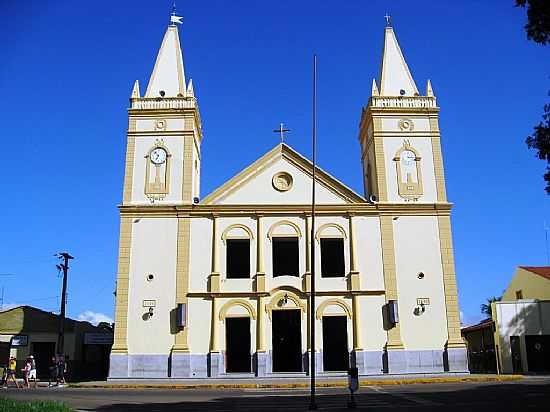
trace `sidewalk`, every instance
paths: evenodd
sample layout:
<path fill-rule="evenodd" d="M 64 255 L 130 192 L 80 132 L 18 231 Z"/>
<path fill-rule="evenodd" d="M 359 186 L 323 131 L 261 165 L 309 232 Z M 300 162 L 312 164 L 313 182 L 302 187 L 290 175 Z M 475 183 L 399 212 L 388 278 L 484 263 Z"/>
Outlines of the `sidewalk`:
<path fill-rule="evenodd" d="M 308 388 L 310 384 L 310 377 L 291 377 L 278 377 L 256 378 L 245 377 L 188 379 L 144 379 L 118 380 L 72 383 L 66 386 L 73 388 L 150 389 L 218 389 L 273 388 Z M 479 382 L 501 382 L 519 380 L 524 378 L 520 375 L 482 375 L 460 374 L 420 374 L 414 375 L 364 376 L 360 378 L 360 386 L 379 385 L 394 385 L 436 383 Z M 316 387 L 347 387 L 347 377 L 341 375 L 332 377 L 316 377 Z"/>

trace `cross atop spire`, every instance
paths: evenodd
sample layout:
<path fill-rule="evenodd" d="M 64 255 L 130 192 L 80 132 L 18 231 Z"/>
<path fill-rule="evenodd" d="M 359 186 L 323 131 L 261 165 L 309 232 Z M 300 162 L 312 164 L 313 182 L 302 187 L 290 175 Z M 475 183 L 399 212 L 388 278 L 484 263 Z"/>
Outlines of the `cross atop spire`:
<path fill-rule="evenodd" d="M 390 16 L 387 12 L 386 15 L 384 17 L 386 20 L 386 27 L 391 27 L 391 14 Z"/>
<path fill-rule="evenodd" d="M 285 129 L 284 127 L 284 123 L 280 123 L 280 125 L 279 129 L 274 129 L 273 132 L 275 133 L 279 133 L 281 141 L 281 143 L 284 143 L 285 135 L 284 133 L 290 131 L 290 129 Z"/>

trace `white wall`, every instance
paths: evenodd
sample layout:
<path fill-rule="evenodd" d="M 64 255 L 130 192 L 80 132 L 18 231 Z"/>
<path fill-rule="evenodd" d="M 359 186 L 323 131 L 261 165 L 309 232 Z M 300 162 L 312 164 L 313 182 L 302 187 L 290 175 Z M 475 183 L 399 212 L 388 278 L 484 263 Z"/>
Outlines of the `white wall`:
<path fill-rule="evenodd" d="M 172 348 L 174 341 L 170 328 L 170 311 L 175 308 L 175 296 L 177 228 L 177 218 L 142 218 L 134 220 L 132 231 L 129 290 L 128 325 L 128 349 L 130 354 L 167 354 Z M 156 300 L 153 318 L 144 320 L 143 315 L 149 310 L 143 307 L 143 300 Z M 154 274 L 154 279 L 150 281 L 146 280 L 149 273 Z"/>
<path fill-rule="evenodd" d="M 393 221 L 398 294 L 399 316 L 402 339 L 406 349 L 441 349 L 447 340 L 446 311 L 444 296 L 443 278 L 437 217 L 433 216 L 402 216 Z M 414 310 L 417 305 L 417 298 L 430 298 L 430 303 L 424 313 L 418 316 L 414 314 Z M 417 277 L 420 271 L 426 275 L 422 280 Z"/>
<path fill-rule="evenodd" d="M 550 301 L 523 300 L 507 301 L 496 302 L 493 317 L 497 324 L 498 342 L 500 353 L 502 369 L 504 373 L 513 373 L 510 343 L 510 336 L 519 336 L 520 338 L 522 365 L 524 373 L 528 371 L 528 366 L 525 342 L 525 335 L 550 335 Z"/>

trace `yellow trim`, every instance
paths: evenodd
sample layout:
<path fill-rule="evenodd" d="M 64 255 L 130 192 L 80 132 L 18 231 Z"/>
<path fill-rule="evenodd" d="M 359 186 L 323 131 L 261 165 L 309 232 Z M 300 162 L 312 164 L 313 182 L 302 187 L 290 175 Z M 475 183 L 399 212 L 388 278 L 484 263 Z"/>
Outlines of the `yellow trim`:
<path fill-rule="evenodd" d="M 404 140 L 403 146 L 399 148 L 394 157 L 393 160 L 396 166 L 398 193 L 399 196 L 405 199 L 417 200 L 419 198 L 423 195 L 423 183 L 421 162 L 421 158 L 418 151 L 413 147 L 411 145 L 409 140 Z M 417 181 L 415 182 L 409 181 L 410 174 L 407 174 L 407 181 L 403 181 L 401 166 L 401 156 L 404 151 L 410 151 L 414 153 L 415 157 L 416 177 Z"/>
<path fill-rule="evenodd" d="M 318 242 L 319 242 L 321 237 L 323 237 L 322 232 L 326 229 L 330 227 L 336 228 L 340 233 L 343 239 L 347 239 L 347 236 L 345 231 L 340 225 L 333 223 L 327 223 L 319 227 L 316 233 L 315 237 L 317 241 Z M 329 237 L 333 237 L 335 236 L 331 236 Z"/>
<path fill-rule="evenodd" d="M 300 229 L 299 226 L 292 222 L 287 220 L 283 220 L 278 222 L 277 222 L 271 226 L 268 232 L 268 237 L 270 240 L 275 236 L 275 237 L 280 235 L 274 235 L 273 236 L 273 231 L 278 227 L 282 225 L 288 225 L 294 228 L 296 232 L 297 238 L 301 238 L 302 234 Z"/>
<path fill-rule="evenodd" d="M 189 217 L 178 217 L 177 240 L 176 275 L 176 303 L 181 303 L 186 304 L 189 308 L 187 294 L 189 290 L 190 268 L 190 248 L 191 226 Z M 176 333 L 173 351 L 185 352 L 189 351 L 188 340 L 188 327 L 185 327 Z"/>
<path fill-rule="evenodd" d="M 384 277 L 384 282 L 386 293 L 385 295 L 386 301 L 398 299 L 395 256 L 395 251 L 393 229 L 393 220 L 392 216 L 380 216 L 380 226 L 382 253 Z M 399 322 L 387 331 L 387 340 L 386 347 L 389 349 L 403 349 L 404 346 L 402 342 Z"/>
<path fill-rule="evenodd" d="M 286 144 L 279 144 L 256 161 L 205 197 L 201 203 L 207 205 L 219 202 L 242 186 L 276 160 L 281 157 L 288 161 L 289 163 L 298 168 L 308 175 L 312 174 L 312 163 Z M 364 198 L 335 178 L 317 166 L 316 171 L 316 179 L 318 183 L 348 203 L 358 203 L 365 202 Z"/>
<path fill-rule="evenodd" d="M 352 312 L 350 308 L 346 303 L 346 302 L 340 299 L 329 299 L 324 301 L 318 306 L 318 307 L 316 311 L 316 316 L 317 320 L 321 320 L 324 312 L 327 307 L 332 305 L 341 307 L 344 311 L 348 318 L 352 319 Z"/>
<path fill-rule="evenodd" d="M 231 307 L 236 306 L 240 306 L 246 309 L 252 319 L 256 321 L 256 313 L 254 309 L 250 303 L 242 299 L 232 299 L 224 304 L 220 310 L 219 315 L 219 320 L 224 321 L 227 316 L 227 313 Z"/>
<path fill-rule="evenodd" d="M 171 154 L 169 150 L 162 139 L 157 139 L 145 156 L 146 167 L 145 168 L 145 174 L 144 193 L 151 201 L 163 199 L 169 192 L 170 188 Z M 150 156 L 153 150 L 158 148 L 163 149 L 166 153 L 166 158 L 164 168 L 164 179 L 161 175 L 161 169 L 163 165 L 154 165 L 150 159 Z M 155 182 L 151 183 L 150 180 L 151 167 L 155 167 L 156 177 Z"/>
<path fill-rule="evenodd" d="M 265 310 L 268 314 L 270 321 L 272 318 L 272 310 L 283 310 L 300 309 L 303 315 L 305 311 L 305 304 L 301 302 L 301 300 L 296 294 L 289 290 L 282 290 L 275 294 L 267 305 Z M 296 305 L 292 307 L 282 307 L 278 305 L 279 301 L 284 300 L 285 294 L 288 300 L 292 301 Z"/>
<path fill-rule="evenodd" d="M 465 346 L 464 342 L 461 335 L 460 316 L 458 302 L 458 297 L 455 271 L 450 216 L 439 216 L 438 221 L 441 256 L 443 275 L 443 280 L 444 288 L 448 338 L 447 347 L 452 348 L 461 348 Z"/>
<path fill-rule="evenodd" d="M 228 237 L 228 233 L 233 229 L 240 228 L 247 232 L 249 240 L 250 239 L 254 239 L 254 237 L 253 233 L 250 228 L 243 224 L 233 224 L 229 226 L 223 231 L 221 238 L 224 244 Z"/>
<path fill-rule="evenodd" d="M 130 217 L 122 217 L 120 224 L 119 254 L 118 259 L 118 267 L 116 297 L 115 320 L 114 343 L 112 349 L 112 353 L 127 353 L 128 349 L 127 338 L 128 316 L 129 271 L 130 267 L 131 244 L 132 234 L 132 223 L 133 219 Z"/>

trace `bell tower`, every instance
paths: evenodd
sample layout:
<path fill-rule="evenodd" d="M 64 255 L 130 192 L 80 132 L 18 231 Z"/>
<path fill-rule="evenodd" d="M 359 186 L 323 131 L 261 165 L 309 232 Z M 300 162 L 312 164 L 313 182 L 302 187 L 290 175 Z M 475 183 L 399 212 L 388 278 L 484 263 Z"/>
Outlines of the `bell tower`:
<path fill-rule="evenodd" d="M 438 121 L 439 109 L 429 80 L 428 79 L 425 93 L 421 95 L 408 67 L 392 27 L 388 25 L 385 29 L 384 46 L 379 80 L 373 80 L 371 96 L 367 105 L 362 112 L 359 136 L 361 148 L 365 193 L 366 197 L 375 196 L 379 202 L 404 203 L 418 202 L 424 203 L 447 202 Z"/>
<path fill-rule="evenodd" d="M 125 177 L 124 184 L 123 205 L 142 204 L 188 204 L 198 201 L 200 190 L 200 171 L 202 130 L 197 100 L 194 93 L 192 80 L 186 81 L 178 28 L 176 23 L 171 23 L 165 32 L 145 94 L 141 96 L 139 82 L 135 81 L 130 100 Z"/>

